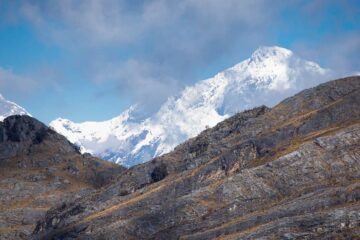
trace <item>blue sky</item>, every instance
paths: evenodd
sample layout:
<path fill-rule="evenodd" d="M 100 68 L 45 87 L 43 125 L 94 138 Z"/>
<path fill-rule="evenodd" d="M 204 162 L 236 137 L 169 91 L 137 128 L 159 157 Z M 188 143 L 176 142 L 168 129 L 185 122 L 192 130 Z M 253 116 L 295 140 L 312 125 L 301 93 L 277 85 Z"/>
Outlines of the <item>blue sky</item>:
<path fill-rule="evenodd" d="M 58 117 L 68 118 L 74 121 L 95 120 L 105 120 L 115 116 L 133 104 L 139 103 L 144 113 L 152 113 L 169 96 L 177 93 L 185 86 L 206 78 L 245 59 L 260 45 L 276 45 L 288 48 L 304 58 L 315 61 L 324 67 L 330 68 L 342 75 L 360 71 L 360 1 L 342 1 L 320 0 L 311 1 L 219 0 L 185 0 L 181 1 L 161 0 L 117 0 L 40 1 L 0 0 L 0 92 L 7 98 L 20 104 L 39 119 L 47 123 Z"/>

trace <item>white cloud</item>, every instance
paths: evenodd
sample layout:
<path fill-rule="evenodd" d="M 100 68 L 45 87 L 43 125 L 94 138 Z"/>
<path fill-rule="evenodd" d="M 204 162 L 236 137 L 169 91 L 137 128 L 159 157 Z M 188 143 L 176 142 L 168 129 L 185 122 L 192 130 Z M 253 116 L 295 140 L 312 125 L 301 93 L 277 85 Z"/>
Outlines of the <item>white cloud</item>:
<path fill-rule="evenodd" d="M 228 67 L 245 58 L 260 45 L 278 45 L 276 31 L 282 31 L 281 27 L 294 28 L 299 27 L 289 21 L 285 23 L 282 15 L 294 11 L 304 17 L 304 24 L 317 25 L 323 21 L 326 1 L 319 0 L 306 3 L 299 1 L 233 0 L 185 0 L 179 1 L 157 0 L 76 0 L 62 0 L 60 1 L 38 1 L 22 2 L 18 17 L 29 22 L 35 27 L 40 37 L 46 44 L 59 46 L 66 49 L 68 56 L 74 63 L 74 69 L 82 74 L 82 78 L 101 84 L 108 82 L 117 83 L 117 91 L 133 99 L 155 108 L 158 103 L 184 86 L 199 79 L 199 71 L 216 65 L 224 59 Z M 340 41 L 332 46 L 326 38 L 321 46 L 311 46 L 302 44 L 302 48 L 293 43 L 298 54 L 308 51 L 328 57 L 328 63 L 321 65 L 332 68 L 336 64 L 344 73 L 355 66 L 351 49 L 357 49 L 356 54 L 360 51 L 357 47 L 356 37 L 348 42 L 342 45 Z M 306 59 L 319 59 L 313 54 Z M 61 80 L 56 82 L 61 89 Z M 311 17 L 313 23 L 306 22 Z"/>
<path fill-rule="evenodd" d="M 90 0 L 80 0 L 78 1 L 66 0 L 54 2 L 38 2 L 24 3 L 21 9 L 23 16 L 42 30 L 46 29 L 47 33 L 61 41 L 76 41 L 77 39 L 85 44 L 116 43 L 122 42 L 137 41 L 146 34 L 153 33 L 153 31 L 165 31 L 174 30 L 173 33 L 184 28 L 183 23 L 187 25 L 184 29 L 189 30 L 188 34 L 194 34 L 196 30 L 201 30 L 202 34 L 206 35 L 208 31 L 214 28 L 220 33 L 225 29 L 235 24 L 242 28 L 246 25 L 250 27 L 260 24 L 264 24 L 266 19 L 271 15 L 274 9 L 263 1 L 253 1 L 248 0 L 240 1 L 235 0 L 219 1 L 215 0 L 205 1 L 201 0 L 167 1 L 163 0 L 143 1 L 106 0 L 102 1 Z M 203 26 L 212 27 L 206 28 L 198 29 Z M 163 29 L 167 27 L 171 29 Z"/>
<path fill-rule="evenodd" d="M 360 70 L 360 62 L 359 64 L 360 56 L 359 54 L 360 50 L 360 32 L 353 32 L 355 33 L 343 34 L 335 36 L 327 36 L 318 44 L 299 44 L 294 46 L 296 52 L 309 59 L 312 59 L 319 62 L 324 65 L 332 69 L 332 73 L 331 77 L 332 79 L 353 75 Z"/>
<path fill-rule="evenodd" d="M 248 47 L 252 50 L 262 43 L 266 35 L 268 24 L 276 12 L 275 1 L 272 6 L 262 0 L 246 0 L 242 1 L 234 0 L 221 1 L 211 0 L 192 0 L 176 1 L 156 0 L 150 1 L 82 0 L 77 1 L 65 0 L 55 2 L 37 1 L 23 4 L 21 12 L 23 17 L 34 25 L 45 41 L 56 44 L 69 50 L 77 60 L 77 68 L 90 80 L 101 84 L 107 81 L 118 82 L 121 95 L 126 91 L 129 96 L 135 100 L 146 104 L 148 108 L 154 107 L 168 96 L 176 92 L 182 87 L 199 79 L 195 78 L 197 72 L 204 67 L 212 64 L 225 55 L 235 55 L 233 49 L 238 46 Z M 114 54 L 113 49 L 119 50 L 119 54 Z M 127 52 L 131 52 L 130 56 L 126 56 Z M 236 61 L 242 60 L 237 56 Z"/>

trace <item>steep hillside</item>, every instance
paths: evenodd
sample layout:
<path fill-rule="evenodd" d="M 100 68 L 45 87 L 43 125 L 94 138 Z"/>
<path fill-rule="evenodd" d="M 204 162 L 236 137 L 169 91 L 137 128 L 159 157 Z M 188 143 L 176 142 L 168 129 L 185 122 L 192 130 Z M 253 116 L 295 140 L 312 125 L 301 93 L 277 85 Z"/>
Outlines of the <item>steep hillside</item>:
<path fill-rule="evenodd" d="M 47 127 L 35 119 L 28 116 L 15 115 L 7 118 L 0 124 L 0 239 L 27 239 L 34 229 L 37 220 L 41 219 L 49 208 L 71 199 L 77 199 L 86 196 L 100 187 L 110 183 L 115 176 L 121 173 L 124 169 L 117 165 L 97 159 L 88 155 L 81 155 L 75 146 L 69 143 L 67 139 Z"/>
<path fill-rule="evenodd" d="M 146 163 L 130 168 L 120 175 L 115 182 L 100 191 L 47 212 L 45 219 L 38 224 L 32 239 L 209 239 L 357 239 L 360 234 L 360 77 L 351 77 L 326 83 L 314 88 L 303 91 L 293 97 L 289 98 L 272 108 L 260 107 L 240 113 L 204 131 L 198 136 L 180 145 L 173 151 Z"/>
<path fill-rule="evenodd" d="M 329 72 L 313 62 L 303 60 L 288 49 L 277 47 L 261 47 L 254 52 L 251 57 L 211 78 L 201 81 L 184 89 L 178 96 L 169 98 L 160 108 L 158 112 L 144 120 L 139 120 L 134 117 L 135 107 L 130 108 L 119 116 L 108 121 L 100 122 L 93 122 L 75 123 L 65 119 L 58 119 L 50 123 L 53 128 L 81 147 L 83 151 L 91 152 L 102 158 L 128 166 L 142 163 L 162 154 L 169 152 L 178 144 L 198 134 L 207 127 L 212 127 L 219 122 L 240 111 L 264 104 L 272 107 L 283 99 L 307 87 L 314 86 L 325 80 Z"/>

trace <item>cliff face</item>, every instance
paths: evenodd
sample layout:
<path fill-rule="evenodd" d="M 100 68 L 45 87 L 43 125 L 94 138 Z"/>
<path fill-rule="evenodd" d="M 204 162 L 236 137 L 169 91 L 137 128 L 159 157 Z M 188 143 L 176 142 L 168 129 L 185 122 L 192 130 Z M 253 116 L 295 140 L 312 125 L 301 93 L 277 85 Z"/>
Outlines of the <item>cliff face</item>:
<path fill-rule="evenodd" d="M 88 195 L 96 189 L 108 183 L 117 175 L 121 173 L 124 169 L 113 164 L 88 156 L 79 154 L 78 150 L 63 137 L 32 117 L 16 115 L 6 118 L 0 125 L 0 239 L 26 239 L 32 232 L 36 225 L 36 222 L 44 217 L 46 211 L 53 206 Z"/>
<path fill-rule="evenodd" d="M 115 182 L 95 194 L 89 195 L 78 201 L 48 211 L 44 220 L 37 225 L 33 235 L 33 239 L 64 239 L 215 239 L 298 238 L 349 238 L 359 236 L 360 230 L 360 77 L 351 77 L 330 82 L 302 92 L 285 100 L 273 108 L 260 107 L 240 113 L 203 132 L 198 136 L 180 145 L 172 152 L 144 164 L 133 167 L 121 174 Z"/>

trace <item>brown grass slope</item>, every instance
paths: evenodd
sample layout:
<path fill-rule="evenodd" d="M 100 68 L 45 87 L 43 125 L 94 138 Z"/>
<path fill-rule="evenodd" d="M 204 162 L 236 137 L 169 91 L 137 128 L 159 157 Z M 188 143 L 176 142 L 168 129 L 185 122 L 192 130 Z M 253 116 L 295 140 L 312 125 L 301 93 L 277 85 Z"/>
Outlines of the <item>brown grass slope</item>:
<path fill-rule="evenodd" d="M 360 231 L 360 77 L 351 77 L 329 82 L 301 92 L 293 97 L 286 99 L 272 109 L 261 107 L 240 113 L 178 146 L 174 151 L 141 165 L 130 168 L 118 177 L 115 183 L 74 203 L 50 210 L 43 221 L 38 224 L 33 236 L 34 239 L 253 239 L 261 238 L 272 239 L 304 239 L 359 238 Z"/>

